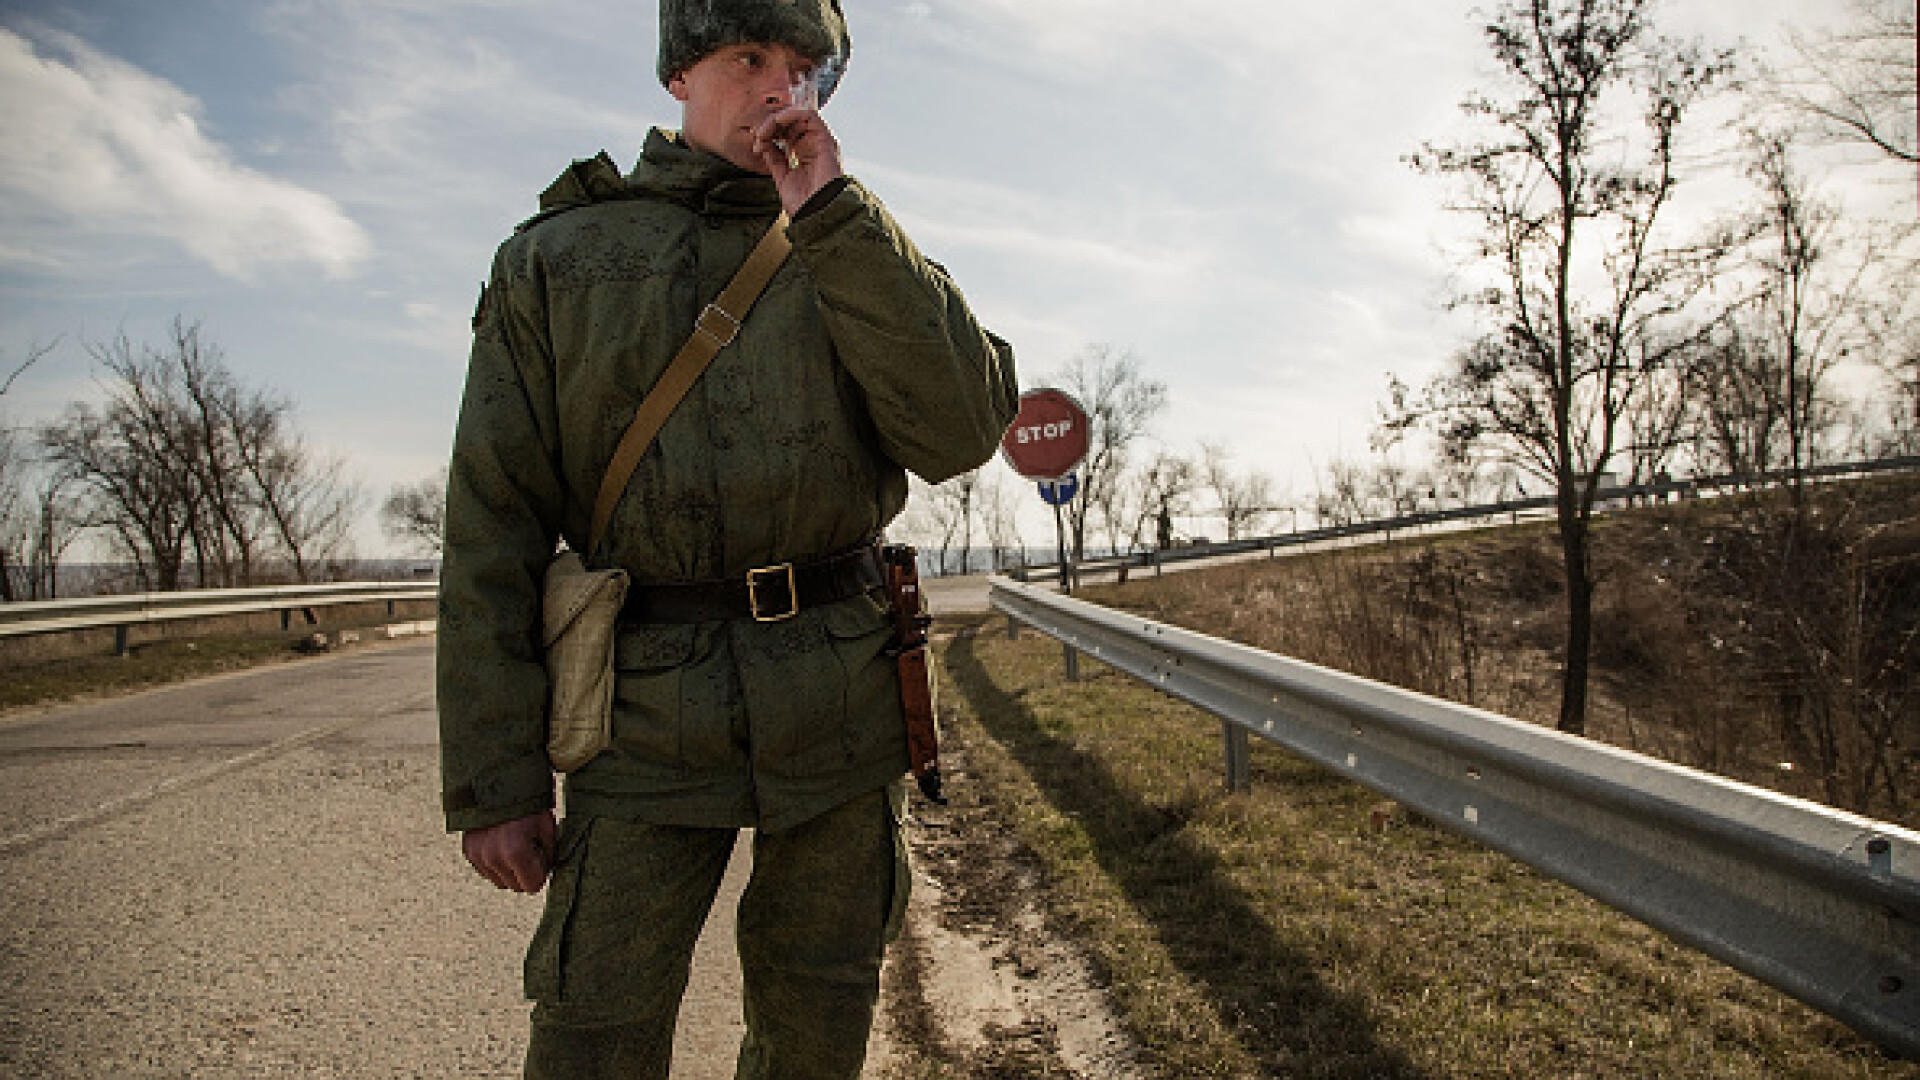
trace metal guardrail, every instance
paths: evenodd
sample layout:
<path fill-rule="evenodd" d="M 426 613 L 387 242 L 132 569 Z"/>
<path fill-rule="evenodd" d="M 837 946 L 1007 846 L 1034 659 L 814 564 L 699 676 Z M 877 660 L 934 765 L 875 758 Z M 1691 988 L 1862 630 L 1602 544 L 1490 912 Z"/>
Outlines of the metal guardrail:
<path fill-rule="evenodd" d="M 1469 506 L 1420 511 L 1391 518 L 1232 541 L 1093 558 L 1073 564 L 1075 574 L 1093 574 L 1134 569 L 1155 569 L 1167 565 L 1278 550 L 1330 541 L 1410 531 L 1438 525 L 1555 511 L 1557 501 L 1552 495 Z M 1783 474 L 1705 476 L 1647 484 L 1603 488 L 1596 493 L 1596 505 L 1665 501 L 1671 498 L 1693 498 L 1706 491 L 1724 491 L 1776 485 L 1786 481 Z M 1920 458 L 1911 456 L 1811 467 L 1802 472 L 1803 479 L 1823 481 L 1888 473 L 1920 471 Z M 1015 579 L 1025 582 L 1058 578 L 1058 563 L 1035 563 L 1010 572 Z"/>
<path fill-rule="evenodd" d="M 281 611 L 284 624 L 293 611 L 355 603 L 431 600 L 437 596 L 438 583 L 352 582 L 234 589 L 191 590 L 103 596 L 66 600 L 0 603 L 0 638 L 91 629 L 115 628 L 119 633 L 122 652 L 127 627 L 188 619 Z"/>
<path fill-rule="evenodd" d="M 1910 1059 L 1920 1057 L 1920 834 L 1484 711 L 1465 707 L 996 578 L 989 589 L 991 606 L 1069 646 L 1223 718 L 1230 783 L 1244 780 L 1248 733 L 1276 743 L 1576 888 L 1821 1010 Z"/>

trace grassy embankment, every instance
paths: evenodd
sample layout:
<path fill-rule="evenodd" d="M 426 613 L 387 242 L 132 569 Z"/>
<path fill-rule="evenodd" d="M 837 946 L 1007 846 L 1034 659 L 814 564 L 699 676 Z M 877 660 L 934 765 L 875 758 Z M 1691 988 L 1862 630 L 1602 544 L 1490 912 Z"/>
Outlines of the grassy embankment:
<path fill-rule="evenodd" d="M 1156 1073 L 1169 1077 L 1335 1076 L 1868 1077 L 1910 1075 L 1838 1024 L 1500 855 L 1386 809 L 1366 790 L 1263 744 L 1254 747 L 1252 795 L 1223 792 L 1218 722 L 1083 657 L 1080 683 L 1063 681 L 1059 645 L 1030 632 L 1011 642 L 997 626 L 949 642 L 943 654 L 952 732 L 986 794 L 1045 870 L 1047 904 L 1062 928 L 1084 941 Z"/>
<path fill-rule="evenodd" d="M 399 620 L 384 613 L 384 605 L 366 605 L 367 611 L 345 608 L 327 611 L 325 624 L 286 631 L 236 628 L 231 620 L 206 619 L 167 628 L 162 635 L 134 641 L 125 656 L 113 654 L 111 631 L 88 631 L 80 649 L 64 643 L 37 649 L 31 640 L 13 642 L 0 656 L 0 718 L 73 702 L 116 696 L 231 671 L 300 659 L 313 654 L 315 633 L 323 633 L 331 648 L 339 646 L 341 634 L 368 633 L 373 629 Z M 415 618 L 431 613 L 430 605 L 415 605 Z M 272 622 L 273 616 L 255 616 L 245 621 L 260 624 Z"/>
<path fill-rule="evenodd" d="M 1218 721 L 1083 657 L 1081 682 L 1064 682 L 1059 644 L 1030 632 L 1010 641 L 997 619 L 946 644 L 942 652 L 953 734 L 986 796 L 1040 864 L 1058 923 L 1085 942 L 1152 1065 L 1161 1076 L 1873 1077 L 1919 1075 L 1829 1019 L 1505 857 L 1409 817 L 1363 788 L 1256 741 L 1251 795 L 1224 793 Z M 1228 566 L 1089 590 L 1096 602 L 1548 723 L 1556 697 L 1557 598 L 1551 534 L 1538 528 L 1452 536 L 1433 543 Z M 1754 576 L 1723 555 L 1746 525 L 1697 507 L 1656 511 L 1604 526 L 1593 734 L 1665 756 L 1712 755 L 1726 771 L 1814 797 L 1801 774 L 1781 772 L 1764 693 L 1732 694 L 1760 651 L 1739 645 L 1760 607 L 1732 591 Z M 1869 530 L 1881 554 L 1902 535 L 1891 595 L 1911 597 L 1914 485 L 1894 491 L 1885 525 Z M 1914 619 L 1894 613 L 1895 636 Z"/>

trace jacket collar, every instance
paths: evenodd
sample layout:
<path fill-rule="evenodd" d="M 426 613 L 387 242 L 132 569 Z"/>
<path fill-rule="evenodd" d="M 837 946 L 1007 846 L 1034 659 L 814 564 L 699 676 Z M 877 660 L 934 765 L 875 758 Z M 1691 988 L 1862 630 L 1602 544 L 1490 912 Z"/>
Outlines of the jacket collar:
<path fill-rule="evenodd" d="M 765 216 L 779 211 L 780 201 L 772 180 L 765 175 L 746 171 L 716 156 L 689 146 L 678 133 L 655 128 L 648 135 L 639 161 L 627 181 L 638 194 L 669 199 L 703 213 L 724 216 Z"/>
<path fill-rule="evenodd" d="M 540 212 L 520 224 L 520 232 L 568 210 L 601 202 L 640 197 L 664 198 L 704 214 L 735 217 L 769 217 L 781 209 L 777 191 L 769 177 L 743 170 L 723 159 L 688 146 L 678 133 L 655 128 L 649 134 L 633 174 L 623 177 L 609 155 L 603 151 L 593 158 L 574 161 L 539 197 Z"/>

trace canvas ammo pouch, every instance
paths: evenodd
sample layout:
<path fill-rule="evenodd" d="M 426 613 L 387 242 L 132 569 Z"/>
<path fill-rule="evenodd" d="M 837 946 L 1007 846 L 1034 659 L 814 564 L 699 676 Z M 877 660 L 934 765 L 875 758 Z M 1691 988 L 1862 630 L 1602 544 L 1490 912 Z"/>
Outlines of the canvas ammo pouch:
<path fill-rule="evenodd" d="M 563 550 L 548 564 L 543 579 L 542 642 L 550 688 L 547 752 L 553 770 L 566 774 L 583 766 L 611 742 L 611 709 L 616 687 L 614 649 L 618 619 L 628 591 L 628 574 L 622 569 L 588 570 L 578 553 Z"/>

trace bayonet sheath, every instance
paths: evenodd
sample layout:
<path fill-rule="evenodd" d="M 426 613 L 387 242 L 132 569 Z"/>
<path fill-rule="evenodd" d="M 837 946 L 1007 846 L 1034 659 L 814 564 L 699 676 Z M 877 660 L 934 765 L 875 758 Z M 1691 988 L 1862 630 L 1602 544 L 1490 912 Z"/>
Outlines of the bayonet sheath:
<path fill-rule="evenodd" d="M 905 545 L 886 545 L 882 550 L 895 629 L 891 650 L 898 668 L 911 772 L 923 794 L 932 802 L 944 804 L 938 746 L 938 734 L 931 671 L 927 659 L 928 628 L 931 622 L 919 584 L 916 549 Z"/>

